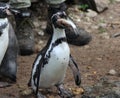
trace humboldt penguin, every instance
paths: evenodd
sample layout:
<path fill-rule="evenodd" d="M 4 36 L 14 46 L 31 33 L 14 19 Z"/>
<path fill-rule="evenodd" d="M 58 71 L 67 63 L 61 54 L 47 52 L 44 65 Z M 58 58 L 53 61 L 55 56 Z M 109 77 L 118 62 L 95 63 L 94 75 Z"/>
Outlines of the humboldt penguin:
<path fill-rule="evenodd" d="M 17 39 L 11 24 L 10 23 L 7 17 L 8 15 L 6 11 L 10 10 L 9 9 L 9 6 L 8 5 L 4 3 L 0 3 L 0 48 L 1 46 L 0 51 L 0 87 L 4 87 L 9 85 L 9 83 L 5 83 L 9 81 L 7 81 L 8 79 L 11 84 L 12 81 L 12 83 L 16 82 L 17 65 L 18 47 L 18 44 Z"/>
<path fill-rule="evenodd" d="M 70 49 L 66 39 L 65 30 L 66 27 L 72 26 L 74 30 L 76 27 L 67 17 L 65 12 L 58 12 L 52 15 L 51 19 L 53 27 L 53 33 L 48 41 L 47 45 L 40 51 L 35 60 L 33 64 L 30 81 L 29 81 L 28 85 L 32 87 L 33 90 L 36 95 L 37 98 L 45 98 L 38 90 L 40 89 L 38 88 L 44 89 L 51 88 L 49 87 L 56 86 L 59 92 L 59 95 L 63 98 L 72 98 L 72 94 L 66 90 L 65 90 L 63 85 L 63 81 L 65 77 L 66 72 L 68 65 L 72 69 L 74 76 L 76 85 L 78 85 L 79 86 L 81 81 L 79 69 L 76 63 L 70 53 Z"/>

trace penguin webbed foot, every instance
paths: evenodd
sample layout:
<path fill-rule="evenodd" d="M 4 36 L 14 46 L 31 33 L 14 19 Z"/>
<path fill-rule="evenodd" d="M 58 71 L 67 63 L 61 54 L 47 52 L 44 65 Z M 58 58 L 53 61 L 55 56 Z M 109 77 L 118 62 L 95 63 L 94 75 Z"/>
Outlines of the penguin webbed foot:
<path fill-rule="evenodd" d="M 36 98 L 47 98 L 39 92 L 38 93 L 36 96 Z"/>
<path fill-rule="evenodd" d="M 16 83 L 16 76 L 15 79 L 11 78 L 12 77 L 8 77 L 4 75 L 1 75 L 0 73 L 0 88 L 3 88 L 11 86 L 15 83 Z"/>
<path fill-rule="evenodd" d="M 63 86 L 63 84 L 59 84 L 61 85 L 56 85 L 56 86 L 59 91 L 59 96 L 62 98 L 72 98 L 73 96 L 73 95 L 70 91 L 66 90 Z"/>
<path fill-rule="evenodd" d="M 39 91 L 40 90 L 36 91 L 37 89 L 35 85 L 33 88 L 33 93 L 35 93 L 35 98 L 47 98 L 39 92 Z"/>
<path fill-rule="evenodd" d="M 0 88 L 3 88 L 11 86 L 13 84 L 6 82 L 0 82 Z"/>

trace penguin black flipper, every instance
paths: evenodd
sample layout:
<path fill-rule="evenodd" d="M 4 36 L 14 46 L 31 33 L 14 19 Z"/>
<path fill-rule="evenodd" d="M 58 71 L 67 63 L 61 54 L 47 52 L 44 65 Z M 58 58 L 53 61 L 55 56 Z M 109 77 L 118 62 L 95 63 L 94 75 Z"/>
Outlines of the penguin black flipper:
<path fill-rule="evenodd" d="M 36 96 L 43 96 L 39 93 L 39 81 L 40 81 L 41 68 L 42 69 L 42 67 L 44 67 L 45 62 L 46 63 L 45 54 L 50 44 L 50 41 L 52 39 L 52 36 L 50 38 L 47 44 L 41 51 L 39 51 L 39 54 L 37 56 L 33 64 L 32 69 L 36 66 L 37 66 L 35 74 L 34 73 L 33 80 L 34 80 L 34 84 L 36 88 L 35 92 Z M 33 72 L 31 72 L 31 76 L 29 82 L 28 82 L 28 86 L 31 86 L 31 79 L 32 79 L 32 74 Z M 37 82 L 35 83 L 35 80 L 37 79 Z M 39 61 L 37 65 L 36 62 Z M 39 58 L 40 57 L 40 59 Z M 33 71 L 33 70 L 32 71 Z"/>
<path fill-rule="evenodd" d="M 36 58 L 33 64 L 32 69 L 33 69 L 35 65 L 36 65 L 37 66 L 36 71 L 33 77 L 34 83 L 34 84 L 36 88 L 35 92 L 36 96 L 38 95 L 39 87 L 40 76 L 42 67 L 44 66 L 43 61 L 44 63 L 45 52 L 46 54 L 47 47 L 45 46 L 39 53 Z M 28 86 L 31 86 L 32 73 L 31 71 L 31 76 L 29 82 L 28 81 Z M 38 64 L 37 65 L 34 63 L 36 62 L 39 61 Z M 39 59 L 40 55 L 41 56 L 40 61 Z M 37 82 L 35 81 L 37 78 Z"/>
<path fill-rule="evenodd" d="M 70 55 L 70 59 L 69 66 L 71 69 L 72 70 L 75 81 L 75 84 L 78 86 L 80 86 L 81 82 L 81 75 L 77 64 L 74 60 L 71 54 Z"/>
<path fill-rule="evenodd" d="M 50 39 L 51 41 L 52 37 L 51 35 L 50 38 L 45 47 L 41 50 L 39 52 L 33 64 L 32 69 L 34 68 L 35 64 L 35 63 L 40 55 L 43 57 L 44 57 L 47 50 L 50 44 Z M 31 85 L 31 81 L 32 73 L 31 71 L 31 76 L 28 82 L 28 86 L 30 87 Z M 39 64 L 39 66 L 40 66 L 40 65 Z M 41 64 L 41 66 L 42 66 L 42 65 Z"/>

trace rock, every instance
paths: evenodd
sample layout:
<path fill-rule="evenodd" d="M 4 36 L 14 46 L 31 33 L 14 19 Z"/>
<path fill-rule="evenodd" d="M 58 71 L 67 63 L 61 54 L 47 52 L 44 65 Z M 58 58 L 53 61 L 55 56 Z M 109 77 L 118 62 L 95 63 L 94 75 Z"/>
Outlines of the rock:
<path fill-rule="evenodd" d="M 110 39 L 110 37 L 108 33 L 104 33 L 100 35 L 102 36 L 101 37 L 105 39 Z"/>
<path fill-rule="evenodd" d="M 44 36 L 44 33 L 41 29 L 38 33 L 38 35 L 43 36 Z"/>
<path fill-rule="evenodd" d="M 97 58 L 95 59 L 99 61 L 100 61 L 104 60 L 103 59 L 99 57 Z"/>
<path fill-rule="evenodd" d="M 107 24 L 105 23 L 101 23 L 97 25 L 100 27 L 106 28 Z"/>
<path fill-rule="evenodd" d="M 33 23 L 35 27 L 39 27 L 40 25 L 36 19 L 34 22 L 33 20 Z"/>
<path fill-rule="evenodd" d="M 102 95 L 103 96 L 97 97 L 100 98 L 120 98 L 120 96 L 114 93 L 115 92 L 110 92 L 110 93 Z"/>
<path fill-rule="evenodd" d="M 41 21 L 40 24 L 41 29 L 45 30 L 44 29 L 46 28 L 47 22 L 43 21 Z"/>
<path fill-rule="evenodd" d="M 120 0 L 115 0 L 116 2 L 120 2 Z"/>
<path fill-rule="evenodd" d="M 74 95 L 77 95 L 85 93 L 84 92 L 83 88 L 70 88 L 70 89 Z"/>
<path fill-rule="evenodd" d="M 98 11 L 101 12 L 105 11 L 107 9 L 110 2 L 109 0 L 95 0 L 97 7 Z"/>
<path fill-rule="evenodd" d="M 116 33 L 110 37 L 113 37 L 111 38 L 119 37 L 120 36 L 120 32 Z"/>
<path fill-rule="evenodd" d="M 92 29 L 97 29 L 95 30 L 99 29 L 99 26 L 95 25 L 94 25 L 91 26 Z"/>
<path fill-rule="evenodd" d="M 101 5 L 103 4 L 104 5 L 108 6 L 110 2 L 110 0 L 95 0 L 96 4 Z"/>
<path fill-rule="evenodd" d="M 114 87 L 113 86 L 112 91 L 116 93 L 115 94 L 119 95 L 120 97 L 120 87 Z"/>
<path fill-rule="evenodd" d="M 20 94 L 24 96 L 26 96 L 32 94 L 32 90 L 30 89 L 26 89 L 20 92 Z"/>
<path fill-rule="evenodd" d="M 118 73 L 113 69 L 112 69 L 107 73 L 110 75 L 116 75 Z"/>
<path fill-rule="evenodd" d="M 120 81 L 115 81 L 113 84 L 117 87 L 119 87 L 120 89 Z"/>
<path fill-rule="evenodd" d="M 96 12 L 92 10 L 88 9 L 88 12 L 85 14 L 89 17 L 94 17 L 98 15 L 97 12 Z"/>

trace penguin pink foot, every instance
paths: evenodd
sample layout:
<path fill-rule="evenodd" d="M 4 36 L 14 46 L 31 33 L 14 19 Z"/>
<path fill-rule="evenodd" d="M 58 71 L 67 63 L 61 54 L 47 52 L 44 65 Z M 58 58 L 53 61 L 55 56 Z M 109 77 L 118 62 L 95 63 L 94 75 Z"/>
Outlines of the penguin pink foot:
<path fill-rule="evenodd" d="M 40 93 L 38 93 L 36 98 L 47 98 L 45 96 Z"/>
<path fill-rule="evenodd" d="M 62 98 L 72 98 L 73 96 L 73 94 L 64 88 L 63 84 L 58 85 L 56 86 L 59 92 L 59 96 Z"/>

